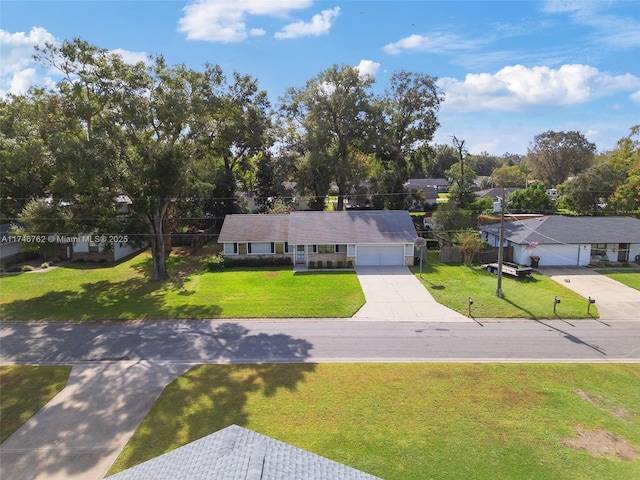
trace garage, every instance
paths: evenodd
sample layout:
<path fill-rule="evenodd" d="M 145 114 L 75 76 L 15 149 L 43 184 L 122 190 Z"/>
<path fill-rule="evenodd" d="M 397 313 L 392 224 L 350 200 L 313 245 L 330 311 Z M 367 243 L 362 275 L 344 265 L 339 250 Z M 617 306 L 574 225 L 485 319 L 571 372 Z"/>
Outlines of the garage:
<path fill-rule="evenodd" d="M 400 265 L 404 265 L 404 245 L 378 245 L 376 246 L 356 246 L 356 266 Z"/>

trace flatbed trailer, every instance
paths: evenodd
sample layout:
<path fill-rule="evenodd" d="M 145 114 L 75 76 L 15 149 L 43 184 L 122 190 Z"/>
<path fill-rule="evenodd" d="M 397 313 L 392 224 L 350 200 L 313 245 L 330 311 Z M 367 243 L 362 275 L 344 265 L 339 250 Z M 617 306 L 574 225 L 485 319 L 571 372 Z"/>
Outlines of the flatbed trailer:
<path fill-rule="evenodd" d="M 508 262 L 503 262 L 502 267 L 502 273 L 505 274 L 517 277 L 523 277 L 532 275 L 535 270 L 531 267 L 521 266 L 514 263 Z M 499 265 L 497 262 L 495 263 L 484 264 L 481 266 L 491 273 L 497 274 L 499 270 Z"/>

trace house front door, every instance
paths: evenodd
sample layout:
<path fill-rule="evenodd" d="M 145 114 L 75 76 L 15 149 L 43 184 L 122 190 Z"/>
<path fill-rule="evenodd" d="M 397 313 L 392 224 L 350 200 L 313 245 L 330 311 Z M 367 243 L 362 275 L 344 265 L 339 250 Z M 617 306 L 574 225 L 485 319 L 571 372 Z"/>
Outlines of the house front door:
<path fill-rule="evenodd" d="M 622 243 L 618 245 L 618 257 L 617 261 L 620 262 L 627 262 L 629 259 L 629 244 L 627 243 Z"/>
<path fill-rule="evenodd" d="M 306 261 L 306 252 L 305 245 L 297 245 L 296 248 L 296 263 L 305 263 Z"/>

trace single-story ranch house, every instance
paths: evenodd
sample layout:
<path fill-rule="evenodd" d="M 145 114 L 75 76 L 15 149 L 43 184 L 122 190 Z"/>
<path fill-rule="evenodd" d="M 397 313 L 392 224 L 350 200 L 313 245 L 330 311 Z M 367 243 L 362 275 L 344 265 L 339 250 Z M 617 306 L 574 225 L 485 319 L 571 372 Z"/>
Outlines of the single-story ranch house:
<path fill-rule="evenodd" d="M 307 265 L 311 262 L 332 262 L 335 267 L 340 261 L 344 266 L 387 265 L 413 265 L 416 230 L 408 211 L 357 211 L 333 212 L 307 211 L 295 211 L 288 214 L 238 214 L 226 216 L 218 240 L 223 246 L 224 255 L 234 257 L 269 256 L 290 257 L 294 265 Z"/>
<path fill-rule="evenodd" d="M 584 266 L 598 261 L 621 262 L 637 261 L 640 257 L 640 220 L 632 217 L 572 217 L 556 215 L 526 220 L 518 220 L 504 224 L 504 247 L 513 246 L 513 261 L 520 264 L 530 265 L 532 255 L 539 257 L 539 266 Z M 493 246 L 499 246 L 500 224 L 495 223 L 480 227 L 482 238 Z"/>

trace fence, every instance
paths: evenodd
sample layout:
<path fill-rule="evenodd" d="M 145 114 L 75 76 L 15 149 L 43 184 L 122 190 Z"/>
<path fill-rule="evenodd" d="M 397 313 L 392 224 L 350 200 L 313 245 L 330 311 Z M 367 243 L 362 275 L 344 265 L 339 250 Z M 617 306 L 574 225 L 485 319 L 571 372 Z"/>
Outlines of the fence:
<path fill-rule="evenodd" d="M 217 241 L 218 236 L 218 228 L 216 224 L 204 230 L 196 233 L 171 233 L 171 246 L 189 246 L 192 254 L 210 241 Z"/>
<path fill-rule="evenodd" d="M 463 254 L 458 246 L 454 246 L 452 247 L 440 247 L 440 262 L 445 263 L 463 263 Z M 473 256 L 473 262 L 480 264 L 498 262 L 498 248 L 496 247 L 489 250 L 479 252 Z M 503 257 L 504 261 L 512 261 L 513 257 L 513 246 L 503 248 Z"/>

